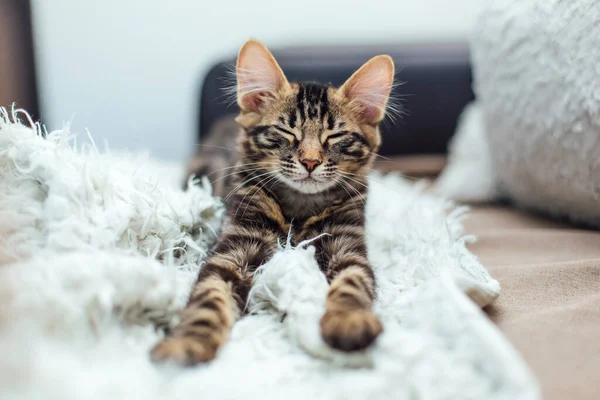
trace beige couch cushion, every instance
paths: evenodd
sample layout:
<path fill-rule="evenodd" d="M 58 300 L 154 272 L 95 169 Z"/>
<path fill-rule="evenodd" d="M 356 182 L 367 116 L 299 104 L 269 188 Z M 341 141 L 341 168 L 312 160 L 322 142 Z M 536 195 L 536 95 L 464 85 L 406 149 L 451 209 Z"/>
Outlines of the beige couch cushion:
<path fill-rule="evenodd" d="M 508 208 L 496 207 L 481 207 L 473 210 L 465 225 L 466 233 L 478 235 L 478 241 L 470 247 L 502 287 L 502 293 L 493 305 L 486 308 L 488 314 L 520 352 L 539 380 L 545 399 L 600 399 L 600 295 L 600 232 L 583 230 L 524 214 Z"/>

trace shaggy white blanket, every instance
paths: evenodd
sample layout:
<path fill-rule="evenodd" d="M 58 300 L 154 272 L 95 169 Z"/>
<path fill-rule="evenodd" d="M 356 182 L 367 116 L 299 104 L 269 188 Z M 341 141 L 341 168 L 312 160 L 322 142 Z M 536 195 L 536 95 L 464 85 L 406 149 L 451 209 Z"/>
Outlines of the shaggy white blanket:
<path fill-rule="evenodd" d="M 294 248 L 284 244 L 273 260 L 261 268 L 249 305 L 254 314 L 236 324 L 231 339 L 214 362 L 189 370 L 150 364 L 147 350 L 162 336 L 156 325 L 175 322 L 201 262 L 214 240 L 225 211 L 218 199 L 212 198 L 209 186 L 192 185 L 186 193 L 177 188 L 179 168 L 170 168 L 135 155 L 99 153 L 94 145 L 77 146 L 68 129 L 47 133 L 38 126 L 18 124 L 4 109 L 0 122 L 0 395 L 1 399 L 255 399 L 539 399 L 538 387 L 522 360 L 477 307 L 487 305 L 499 294 L 499 286 L 466 248 L 460 221 L 466 210 L 454 209 L 447 201 L 426 195 L 399 177 L 373 175 L 367 209 L 367 228 L 369 253 L 379 281 L 376 310 L 386 329 L 371 350 L 350 356 L 330 350 L 320 339 L 318 326 L 326 291 L 326 283 L 313 258 L 314 249 L 308 243 Z"/>

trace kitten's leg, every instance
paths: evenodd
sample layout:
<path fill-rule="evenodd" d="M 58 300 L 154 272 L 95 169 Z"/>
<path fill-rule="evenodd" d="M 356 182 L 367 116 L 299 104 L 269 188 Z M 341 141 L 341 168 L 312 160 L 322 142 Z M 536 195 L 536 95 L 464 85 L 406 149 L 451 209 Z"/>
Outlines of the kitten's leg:
<path fill-rule="evenodd" d="M 355 351 L 363 349 L 372 344 L 383 329 L 379 319 L 371 312 L 375 293 L 375 281 L 373 272 L 366 257 L 366 248 L 362 231 L 362 227 L 351 227 L 347 225 L 340 227 L 335 226 L 328 229 L 334 236 L 323 239 L 319 247 L 319 256 L 322 266 L 325 270 L 327 278 L 330 282 L 330 286 L 327 296 L 325 313 L 320 322 L 323 339 L 332 347 L 344 351 Z"/>
<path fill-rule="evenodd" d="M 216 275 L 199 281 L 194 288 L 189 302 L 181 315 L 180 324 L 174 328 L 172 335 L 156 345 L 152 350 L 151 356 L 154 361 L 171 361 L 181 365 L 191 365 L 212 360 L 220 347 L 224 344 L 235 321 L 239 318 L 240 310 L 236 303 L 231 283 L 227 281 L 220 276 Z"/>
<path fill-rule="evenodd" d="M 249 291 L 252 284 L 252 272 L 269 258 L 276 247 L 276 235 L 270 231 L 255 230 L 239 227 L 232 227 L 223 234 L 214 252 L 202 268 L 197 283 L 193 289 L 187 305 L 181 315 L 181 321 L 173 330 L 172 335 L 156 345 L 151 352 L 152 359 L 156 361 L 171 361 L 188 366 L 214 359 L 218 350 L 228 338 L 234 323 L 243 313 Z"/>

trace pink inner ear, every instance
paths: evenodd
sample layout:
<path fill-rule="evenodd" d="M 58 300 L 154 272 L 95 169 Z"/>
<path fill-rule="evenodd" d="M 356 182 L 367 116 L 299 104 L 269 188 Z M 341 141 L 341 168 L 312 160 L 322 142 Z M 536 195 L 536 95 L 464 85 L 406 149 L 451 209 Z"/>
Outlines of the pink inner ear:
<path fill-rule="evenodd" d="M 262 91 L 250 93 L 244 95 L 242 100 L 244 104 L 244 106 L 251 110 L 258 110 L 264 103 L 264 98 L 270 95 L 266 92 Z"/>
<path fill-rule="evenodd" d="M 265 101 L 274 96 L 286 82 L 285 78 L 279 67 L 271 55 L 265 47 L 256 42 L 248 42 L 242 49 L 239 56 L 236 70 L 238 83 L 237 87 L 238 101 L 242 109 L 249 111 L 259 111 L 259 108 L 264 105 Z"/>
<path fill-rule="evenodd" d="M 352 100 L 360 104 L 363 109 L 361 116 L 368 122 L 376 122 L 383 118 L 391 86 L 389 81 L 378 77 L 375 79 L 371 76 L 366 75 L 355 84 L 348 92 L 348 97 Z"/>
<path fill-rule="evenodd" d="M 366 106 L 362 112 L 361 113 L 361 117 L 366 121 L 376 121 L 380 120 L 383 116 L 384 111 L 380 110 L 381 109 Z"/>
<path fill-rule="evenodd" d="M 345 96 L 360 107 L 361 111 L 360 116 L 365 122 L 370 123 L 379 122 L 384 116 L 386 107 L 393 82 L 393 63 L 389 57 L 378 56 L 372 59 L 360 68 L 345 84 Z"/>

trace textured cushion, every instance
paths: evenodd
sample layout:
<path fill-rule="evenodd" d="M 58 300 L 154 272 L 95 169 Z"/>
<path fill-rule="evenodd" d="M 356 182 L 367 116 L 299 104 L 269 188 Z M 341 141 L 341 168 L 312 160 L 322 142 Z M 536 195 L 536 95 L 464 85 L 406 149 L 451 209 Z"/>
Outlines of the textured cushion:
<path fill-rule="evenodd" d="M 600 15 L 600 7 L 596 0 L 551 1 L 547 0 L 495 0 L 490 2 L 480 16 L 471 46 L 475 91 L 482 118 L 479 131 L 469 133 L 468 129 L 461 130 L 458 135 L 470 135 L 471 139 L 457 138 L 455 142 L 481 149 L 476 158 L 490 161 L 493 166 L 486 178 L 494 180 L 493 189 L 487 193 L 490 198 L 498 195 L 497 189 L 521 205 L 595 226 L 600 226 L 600 62 L 600 26 L 597 22 Z M 450 188 L 469 180 L 471 174 L 481 174 L 481 161 L 473 160 L 470 174 L 463 169 L 460 175 L 445 176 L 443 192 L 453 194 Z M 477 113 L 471 113 L 470 118 L 478 118 Z M 481 143 L 474 147 L 473 140 Z"/>

